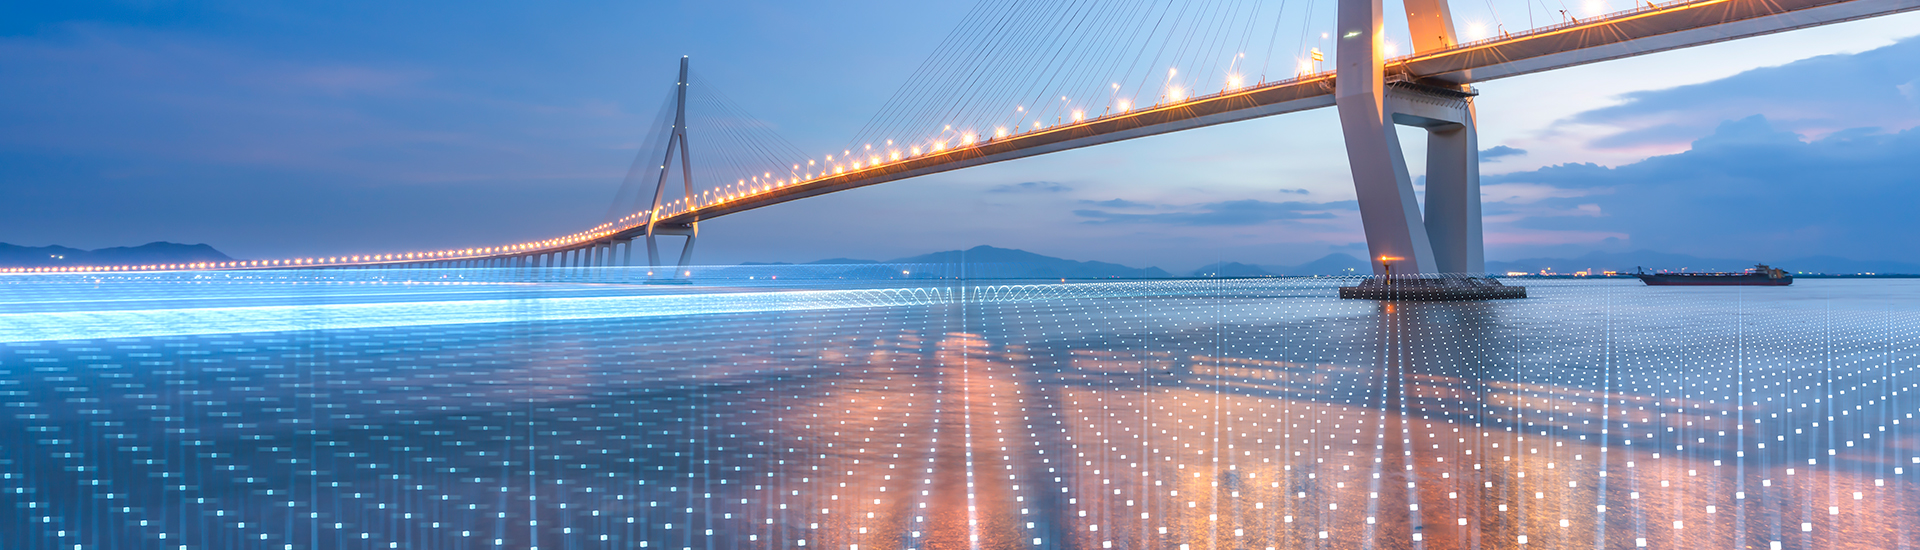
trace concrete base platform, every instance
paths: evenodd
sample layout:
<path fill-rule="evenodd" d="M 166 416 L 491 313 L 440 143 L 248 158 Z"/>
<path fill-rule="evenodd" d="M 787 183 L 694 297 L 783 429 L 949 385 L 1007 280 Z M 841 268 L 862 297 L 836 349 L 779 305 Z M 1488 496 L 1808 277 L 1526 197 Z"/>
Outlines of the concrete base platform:
<path fill-rule="evenodd" d="M 1396 277 L 1391 279 L 1371 278 L 1364 280 L 1360 285 L 1339 288 L 1339 296 L 1343 299 L 1397 300 L 1420 301 L 1468 301 L 1523 298 L 1527 296 L 1525 287 L 1507 286 L 1494 279 L 1473 277 L 1425 278 L 1410 277 L 1406 278 Z"/>

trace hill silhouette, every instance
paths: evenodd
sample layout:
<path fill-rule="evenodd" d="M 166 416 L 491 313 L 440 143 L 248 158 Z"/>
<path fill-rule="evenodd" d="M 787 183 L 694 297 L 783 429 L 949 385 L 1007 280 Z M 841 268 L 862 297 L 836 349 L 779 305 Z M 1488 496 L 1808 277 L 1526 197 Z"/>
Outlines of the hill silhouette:
<path fill-rule="evenodd" d="M 0 243 L 0 267 L 37 267 L 133 265 L 230 261 L 234 259 L 206 244 L 183 244 L 160 241 L 133 247 L 113 247 L 90 250 L 82 250 L 58 245 L 38 247 L 32 247 Z"/>

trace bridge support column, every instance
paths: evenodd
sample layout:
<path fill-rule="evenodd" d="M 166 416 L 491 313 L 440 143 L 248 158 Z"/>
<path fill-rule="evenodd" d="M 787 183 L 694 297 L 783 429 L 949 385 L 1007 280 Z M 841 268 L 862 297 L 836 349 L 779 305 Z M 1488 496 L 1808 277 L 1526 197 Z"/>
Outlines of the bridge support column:
<path fill-rule="evenodd" d="M 1340 0 L 1337 16 L 1337 70 L 1335 98 L 1370 255 L 1375 275 L 1386 275 L 1389 268 L 1383 265 L 1383 257 L 1401 267 L 1402 273 L 1432 272 L 1435 268 L 1432 248 L 1421 219 L 1410 176 L 1407 171 L 1394 124 L 1389 117 L 1384 92 L 1384 67 L 1382 6 L 1380 0 Z"/>
<path fill-rule="evenodd" d="M 1335 96 L 1375 274 L 1437 274 L 1485 276 L 1483 240 L 1481 231 L 1477 140 L 1471 88 L 1443 81 L 1414 81 L 1385 74 L 1383 16 L 1381 0 L 1341 0 L 1338 10 L 1338 70 Z M 1409 0 L 1405 5 L 1416 52 L 1447 48 L 1455 44 L 1453 28 L 1446 0 Z M 1398 125 L 1419 127 L 1428 130 L 1427 201 L 1424 218 L 1399 144 Z"/>
<path fill-rule="evenodd" d="M 1426 299 L 1469 299 L 1524 297 L 1524 288 L 1497 288 L 1499 284 L 1485 278 L 1474 92 L 1469 86 L 1441 80 L 1417 80 L 1385 73 L 1382 0 L 1339 0 L 1337 19 L 1337 69 L 1335 97 L 1375 277 L 1375 285 L 1394 284 L 1386 279 L 1422 279 L 1420 295 L 1433 294 Z M 1415 53 L 1450 48 L 1457 43 L 1446 0 L 1406 0 L 1405 5 Z M 1418 127 L 1428 131 L 1426 203 L 1424 217 L 1399 141 L 1398 126 Z M 1342 297 L 1411 299 L 1412 288 L 1383 289 L 1365 285 L 1342 290 Z"/>
<path fill-rule="evenodd" d="M 697 232 L 697 223 L 690 223 L 677 227 L 666 227 L 659 223 L 661 217 L 660 210 L 667 178 L 677 149 L 683 179 L 684 195 L 689 207 L 694 206 L 695 196 L 693 192 L 690 157 L 688 147 L 685 115 L 688 83 L 688 58 L 683 56 L 676 88 L 676 113 L 656 187 L 656 191 L 649 212 L 645 235 L 651 276 L 656 276 L 661 267 L 656 236 L 660 234 L 680 234 L 686 236 L 679 262 L 679 269 L 675 269 L 669 279 L 685 275 L 684 268 L 690 265 Z"/>
<path fill-rule="evenodd" d="M 1463 108 L 1459 122 L 1429 128 L 1427 181 L 1426 186 L 1426 224 L 1433 246 L 1439 271 L 1478 277 L 1486 275 L 1482 226 L 1476 117 L 1473 106 L 1469 101 Z"/>

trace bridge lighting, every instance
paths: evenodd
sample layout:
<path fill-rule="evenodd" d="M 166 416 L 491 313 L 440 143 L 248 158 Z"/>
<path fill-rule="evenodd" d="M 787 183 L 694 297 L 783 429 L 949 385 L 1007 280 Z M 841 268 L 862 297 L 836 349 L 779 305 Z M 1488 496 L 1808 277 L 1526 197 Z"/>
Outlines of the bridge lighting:
<path fill-rule="evenodd" d="M 1185 92 L 1180 86 L 1173 86 L 1168 89 L 1167 96 L 1169 100 L 1174 102 L 1183 101 L 1185 98 Z"/>
<path fill-rule="evenodd" d="M 970 133 L 963 135 L 962 141 L 962 145 L 972 145 L 975 141 L 975 135 Z"/>
<path fill-rule="evenodd" d="M 1006 136 L 1008 132 L 1005 127 L 997 127 L 995 133 L 996 138 L 1000 138 Z"/>
<path fill-rule="evenodd" d="M 1242 83 L 1242 79 L 1240 75 L 1236 74 L 1230 74 L 1227 79 L 1227 85 L 1229 89 L 1236 89 L 1241 87 Z"/>
<path fill-rule="evenodd" d="M 1072 120 L 1075 122 L 1081 122 L 1084 118 L 1084 112 L 1081 110 L 1075 109 L 1077 110 L 1072 111 Z"/>
<path fill-rule="evenodd" d="M 922 152 L 918 146 L 912 146 L 909 150 L 909 154 L 917 156 Z"/>
<path fill-rule="evenodd" d="M 875 165 L 880 164 L 881 160 L 879 156 L 870 156 L 868 165 Z"/>
<path fill-rule="evenodd" d="M 1299 62 L 1298 69 L 1298 74 L 1303 75 L 1313 74 L 1313 64 L 1309 61 L 1303 60 Z"/>
<path fill-rule="evenodd" d="M 1392 41 L 1382 40 L 1382 46 L 1383 56 L 1391 57 L 1397 54 L 1397 47 Z"/>
<path fill-rule="evenodd" d="M 1116 110 L 1122 112 L 1128 111 L 1130 108 L 1130 103 L 1127 99 L 1122 99 L 1117 102 Z"/>

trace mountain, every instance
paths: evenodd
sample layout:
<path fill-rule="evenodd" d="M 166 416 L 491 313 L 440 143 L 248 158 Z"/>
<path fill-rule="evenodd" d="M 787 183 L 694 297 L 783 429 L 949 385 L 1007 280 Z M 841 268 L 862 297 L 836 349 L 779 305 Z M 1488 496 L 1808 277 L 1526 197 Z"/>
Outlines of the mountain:
<path fill-rule="evenodd" d="M 46 267 L 69 266 L 134 265 L 179 263 L 232 261 L 232 258 L 205 244 L 182 244 L 166 242 L 153 242 L 141 246 L 103 248 L 89 251 L 60 246 L 31 247 L 0 243 L 0 267 Z"/>
<path fill-rule="evenodd" d="M 1167 278 L 1173 275 L 1157 267 L 1136 268 L 1112 263 L 1068 260 L 1015 249 L 1005 249 L 982 245 L 966 250 L 947 251 L 890 260 L 888 264 L 965 264 L 967 277 L 983 278 Z"/>
<path fill-rule="evenodd" d="M 748 262 L 739 265 L 746 267 L 791 266 L 797 265 L 818 266 L 846 266 L 845 277 L 874 277 L 874 266 L 892 266 L 900 264 L 914 264 L 934 266 L 926 269 L 911 269 L 910 277 L 946 277 L 963 276 L 971 278 L 1006 279 L 1170 278 L 1172 274 L 1155 267 L 1138 268 L 1104 262 L 1078 261 L 1047 256 L 1021 250 L 980 246 L 969 249 L 946 251 L 894 259 L 883 262 L 862 259 L 836 258 L 807 262 L 803 264 Z M 828 275 L 840 276 L 839 271 Z"/>
<path fill-rule="evenodd" d="M 1854 260 L 1830 256 L 1814 256 L 1783 261 L 1776 267 L 1796 272 L 1835 274 L 1855 274 L 1864 273 L 1887 274 L 1920 274 L 1920 264 L 1905 262 L 1866 260 Z"/>
<path fill-rule="evenodd" d="M 1294 266 L 1263 266 L 1269 271 L 1288 276 L 1337 275 L 1367 275 L 1371 273 L 1371 268 L 1367 262 L 1353 256 L 1342 253 L 1333 253 L 1316 260 Z"/>
<path fill-rule="evenodd" d="M 1516 272 L 1538 273 L 1544 270 L 1560 273 L 1570 273 L 1584 270 L 1628 272 L 1640 267 L 1653 271 L 1660 270 L 1685 271 L 1740 271 L 1762 262 L 1795 273 L 1853 274 L 1858 273 L 1882 273 L 1911 274 L 1920 273 L 1920 264 L 1888 261 L 1864 261 L 1828 256 L 1818 256 L 1788 259 L 1742 259 L 1706 258 L 1689 255 L 1640 250 L 1620 253 L 1594 252 L 1574 258 L 1535 258 L 1507 261 L 1487 261 L 1488 270 L 1493 273 Z"/>
<path fill-rule="evenodd" d="M 932 264 L 940 267 L 913 272 L 912 277 L 966 276 L 972 278 L 1084 279 L 1091 278 L 1170 278 L 1174 275 L 1155 267 L 1138 268 L 1104 262 L 1067 260 L 1015 249 L 981 246 L 970 249 L 939 252 L 878 262 L 871 260 L 840 258 L 808 262 L 804 265 L 867 266 L 901 264 Z M 1487 262 L 1489 273 L 1523 272 L 1536 273 L 1547 270 L 1561 274 L 1586 270 L 1628 272 L 1641 265 L 1650 270 L 1741 271 L 1757 262 L 1745 259 L 1720 259 L 1642 250 L 1631 252 L 1593 252 L 1574 258 L 1537 258 Z M 1370 275 L 1373 268 L 1364 260 L 1345 253 L 1335 253 L 1299 265 L 1260 265 L 1223 261 L 1202 267 L 1191 273 L 1191 277 L 1232 277 Z M 1797 273 L 1853 274 L 1857 273 L 1920 274 L 1920 264 L 1884 261 L 1864 261 L 1828 256 L 1816 256 L 1767 263 Z M 774 266 L 795 264 L 749 262 L 741 266 Z M 872 276 L 867 270 L 848 271 L 850 277 Z"/>
<path fill-rule="evenodd" d="M 1234 262 L 1219 262 L 1201 267 L 1192 273 L 1191 277 L 1268 277 L 1276 275 L 1259 266 Z"/>

